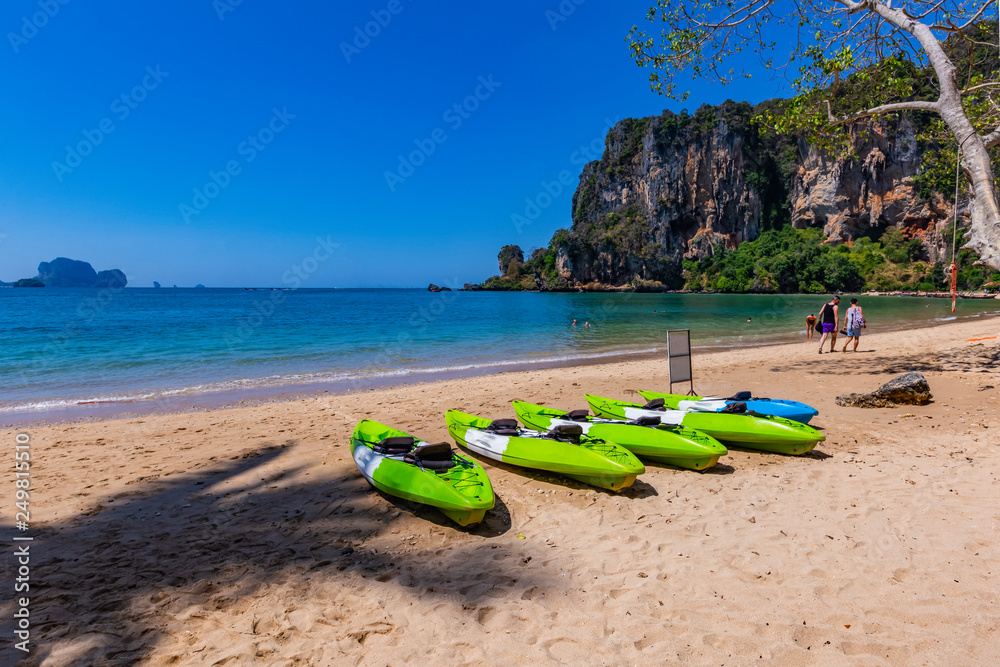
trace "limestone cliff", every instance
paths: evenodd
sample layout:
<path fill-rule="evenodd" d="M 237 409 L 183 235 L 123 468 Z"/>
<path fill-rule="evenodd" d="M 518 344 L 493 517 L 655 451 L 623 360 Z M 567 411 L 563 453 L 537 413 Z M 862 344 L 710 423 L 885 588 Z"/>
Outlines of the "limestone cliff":
<path fill-rule="evenodd" d="M 939 193 L 921 196 L 914 178 L 920 170 L 921 156 L 913 122 L 905 118 L 892 128 L 880 123 L 870 124 L 867 138 L 854 142 L 859 159 L 833 160 L 803 142 L 799 142 L 796 168 L 791 184 L 791 221 L 794 227 L 821 226 L 830 243 L 850 242 L 857 238 L 888 227 L 899 227 L 907 238 L 921 240 L 926 260 L 934 262 L 950 253 L 950 239 L 944 239 L 941 233 L 951 222 L 954 213 L 953 204 Z M 969 201 L 959 201 L 959 221 L 967 219 Z"/>
<path fill-rule="evenodd" d="M 899 227 L 907 238 L 921 240 L 925 260 L 936 261 L 948 246 L 941 233 L 953 214 L 952 204 L 940 195 L 920 196 L 915 178 L 920 169 L 920 151 L 913 123 L 907 119 L 890 123 L 874 121 L 855 134 L 855 158 L 834 160 L 793 137 L 762 137 L 750 121 L 756 110 L 748 104 L 728 102 L 718 107 L 703 106 L 693 115 L 665 112 L 661 116 L 621 121 L 610 130 L 602 158 L 585 166 L 572 202 L 572 229 L 556 232 L 548 251 L 554 255 L 555 288 L 597 283 L 615 286 L 630 284 L 640 287 L 680 286 L 683 260 L 712 256 L 717 246 L 732 248 L 759 235 L 764 230 L 785 225 L 822 227 L 829 244 L 848 243 L 861 236 L 877 236 L 888 227 Z M 960 202 L 960 220 L 967 211 L 967 202 Z"/>

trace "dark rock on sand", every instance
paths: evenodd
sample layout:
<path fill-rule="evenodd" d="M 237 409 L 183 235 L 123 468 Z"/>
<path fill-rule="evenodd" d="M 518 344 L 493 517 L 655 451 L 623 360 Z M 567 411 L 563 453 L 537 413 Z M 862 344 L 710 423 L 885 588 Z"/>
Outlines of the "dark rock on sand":
<path fill-rule="evenodd" d="M 871 408 L 892 407 L 898 405 L 922 405 L 928 403 L 932 397 L 927 380 L 921 372 L 909 372 L 895 378 L 882 386 L 874 392 L 863 394 L 854 393 L 835 397 L 838 406 Z"/>

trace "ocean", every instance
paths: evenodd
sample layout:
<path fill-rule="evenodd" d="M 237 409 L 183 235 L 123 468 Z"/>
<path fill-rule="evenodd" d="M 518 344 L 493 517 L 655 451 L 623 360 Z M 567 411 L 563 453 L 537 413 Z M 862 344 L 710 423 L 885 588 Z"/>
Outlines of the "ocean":
<path fill-rule="evenodd" d="M 420 289 L 177 289 L 127 288 L 120 291 L 60 288 L 0 289 L 0 423 L 106 414 L 110 406 L 135 410 L 198 406 L 305 391 L 341 392 L 402 383 L 540 367 L 589 363 L 603 359 L 666 353 L 666 331 L 690 328 L 694 346 L 701 349 L 804 340 L 806 315 L 818 312 L 828 297 L 797 295 L 746 295 L 457 292 L 430 293 Z M 872 333 L 1000 312 L 1000 300 L 959 300 L 957 314 L 950 314 L 950 300 L 910 297 L 860 297 Z"/>

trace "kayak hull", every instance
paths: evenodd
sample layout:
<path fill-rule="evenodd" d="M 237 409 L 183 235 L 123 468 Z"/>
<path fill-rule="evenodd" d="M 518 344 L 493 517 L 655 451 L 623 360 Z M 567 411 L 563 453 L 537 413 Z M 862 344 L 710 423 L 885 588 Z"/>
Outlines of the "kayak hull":
<path fill-rule="evenodd" d="M 808 452 L 825 439 L 824 435 L 808 425 L 778 417 L 759 415 L 705 412 L 691 412 L 646 410 L 640 405 L 608 398 L 587 395 L 588 403 L 596 414 L 618 419 L 632 419 L 642 415 L 677 420 L 684 426 L 700 431 L 726 444 L 739 447 L 783 454 L 800 455 Z"/>
<path fill-rule="evenodd" d="M 660 398 L 664 399 L 665 407 L 672 409 L 679 409 L 681 402 L 692 401 L 713 401 L 720 400 L 728 404 L 736 402 L 742 402 L 746 404 L 748 411 L 759 414 L 780 417 L 807 424 L 818 414 L 818 410 L 801 402 L 785 399 L 754 398 L 744 401 L 736 401 L 728 399 L 714 399 L 697 396 L 681 395 L 659 392 L 641 390 L 637 392 L 647 401 Z"/>
<path fill-rule="evenodd" d="M 375 446 L 385 438 L 410 435 L 372 420 L 362 420 L 356 427 L 351 439 L 352 455 L 359 470 L 369 483 L 388 495 L 438 508 L 447 517 L 463 527 L 483 520 L 486 512 L 494 507 L 495 498 L 491 483 L 484 469 L 476 462 L 456 453 L 452 454 L 454 465 L 450 469 L 436 472 L 402 460 L 402 456 L 386 456 L 376 451 Z M 416 445 L 425 443 L 416 438 Z"/>
<path fill-rule="evenodd" d="M 487 458 L 522 467 L 546 471 L 566 476 L 590 485 L 617 491 L 629 487 L 645 469 L 641 462 L 628 450 L 614 443 L 585 437 L 578 444 L 545 438 L 538 431 L 524 430 L 517 436 L 499 435 L 486 430 L 492 421 L 455 410 L 450 410 L 445 414 L 449 432 L 458 445 Z"/>
<path fill-rule="evenodd" d="M 568 412 L 544 406 L 514 400 L 513 406 L 520 421 L 530 428 L 543 431 L 559 424 L 576 423 L 582 427 L 587 435 L 616 443 L 641 458 L 692 470 L 703 470 L 716 464 L 720 457 L 727 454 L 726 448 L 714 438 L 684 426 L 655 428 L 619 422 L 609 423 L 591 418 L 586 422 L 572 422 L 565 418 Z"/>

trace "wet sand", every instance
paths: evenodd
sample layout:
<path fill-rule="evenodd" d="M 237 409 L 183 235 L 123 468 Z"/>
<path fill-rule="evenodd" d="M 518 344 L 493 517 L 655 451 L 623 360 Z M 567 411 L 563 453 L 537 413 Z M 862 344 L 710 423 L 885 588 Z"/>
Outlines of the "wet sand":
<path fill-rule="evenodd" d="M 1000 340 L 966 341 L 1000 334 L 1000 317 L 929 328 L 863 336 L 858 354 L 816 354 L 816 345 L 801 343 L 695 355 L 695 389 L 705 394 L 751 389 L 757 394 L 796 398 L 818 407 L 827 438 L 810 456 L 793 457 L 734 450 L 703 474 L 650 464 L 633 487 L 617 495 L 566 479 L 484 462 L 497 492 L 497 507 L 476 528 L 460 529 L 435 510 L 373 492 L 353 465 L 347 442 L 356 421 L 368 417 L 395 425 L 433 442 L 448 439 L 442 414 L 451 406 L 492 417 L 513 416 L 509 401 L 515 398 L 571 409 L 585 407 L 583 392 L 625 397 L 637 389 L 667 389 L 665 359 L 648 359 L 511 373 L 210 411 L 0 430 L 12 458 L 16 433 L 28 432 L 32 457 L 32 650 L 22 664 L 323 665 L 446 662 L 450 664 L 621 664 L 687 662 L 698 664 L 989 664 L 1000 657 L 995 621 L 1000 595 L 998 583 Z M 869 410 L 836 407 L 836 394 L 870 390 L 910 369 L 926 374 L 935 400 L 931 405 Z M 6 595 L 0 613 L 8 637 L 13 609 Z M 3 665 L 23 655 L 6 643 L 0 649 Z M 14 579 L 14 559 L 7 556 L 4 579 Z M 2 524 L 13 535 L 10 510 Z"/>

